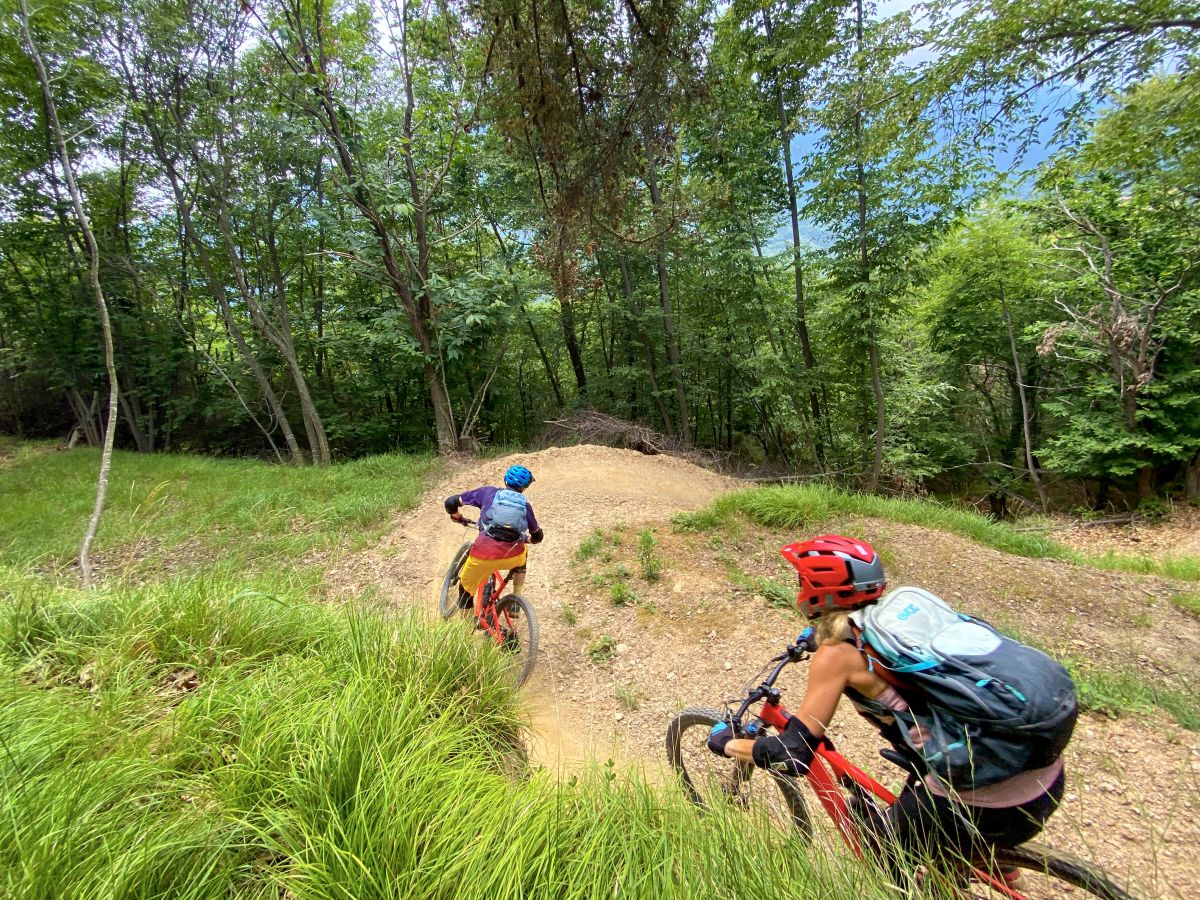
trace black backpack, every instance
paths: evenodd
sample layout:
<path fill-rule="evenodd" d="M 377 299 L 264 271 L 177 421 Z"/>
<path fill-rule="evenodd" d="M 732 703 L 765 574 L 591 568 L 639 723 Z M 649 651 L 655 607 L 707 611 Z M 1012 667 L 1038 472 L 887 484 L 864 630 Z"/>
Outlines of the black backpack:
<path fill-rule="evenodd" d="M 886 668 L 889 681 L 898 681 L 911 710 L 897 715 L 906 724 L 919 726 L 922 740 L 914 740 L 903 727 L 904 737 L 931 772 L 950 787 L 965 791 L 997 783 L 1020 773 L 1049 766 L 1065 751 L 1079 713 L 1074 683 L 1063 666 L 1039 650 L 1002 635 L 988 623 L 957 612 L 935 596 L 919 588 L 901 587 L 853 615 L 866 643 L 875 651 L 871 659 Z"/>

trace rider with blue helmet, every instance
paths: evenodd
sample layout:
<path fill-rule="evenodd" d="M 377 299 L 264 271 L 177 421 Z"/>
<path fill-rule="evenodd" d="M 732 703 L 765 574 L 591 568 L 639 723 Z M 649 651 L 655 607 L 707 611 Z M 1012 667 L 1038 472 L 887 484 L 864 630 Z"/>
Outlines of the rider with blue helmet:
<path fill-rule="evenodd" d="M 487 485 L 445 499 L 445 509 L 454 521 L 464 521 L 460 510 L 463 505 L 480 508 L 479 531 L 459 576 L 459 605 L 465 608 L 472 606 L 474 593 L 485 579 L 495 571 L 506 570 L 510 573 L 514 593 L 520 593 L 526 574 L 526 543 L 540 543 L 544 535 L 536 520 L 532 506 L 522 494 L 535 481 L 532 472 L 525 466 L 513 465 L 504 473 L 504 488 Z"/>

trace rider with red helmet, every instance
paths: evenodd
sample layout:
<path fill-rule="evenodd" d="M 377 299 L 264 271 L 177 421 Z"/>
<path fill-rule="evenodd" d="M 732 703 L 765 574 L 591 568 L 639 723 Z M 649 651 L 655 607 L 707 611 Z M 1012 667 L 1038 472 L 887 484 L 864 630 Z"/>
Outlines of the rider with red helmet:
<path fill-rule="evenodd" d="M 799 573 L 798 607 L 815 623 L 817 648 L 811 659 L 805 697 L 781 734 L 731 742 L 731 731 L 723 722 L 714 727 L 708 743 L 713 752 L 753 761 L 755 765 L 797 776 L 805 774 L 844 694 L 911 765 L 914 773 L 883 821 L 868 822 L 876 833 L 887 833 L 902 848 L 925 857 L 936 855 L 969 858 L 990 846 L 1013 847 L 1037 835 L 1061 799 L 1065 780 L 1061 755 L 1051 765 L 972 790 L 950 790 L 931 774 L 914 748 L 922 745 L 922 734 L 903 733 L 896 716 L 922 701 L 902 681 L 891 676 L 885 680 L 869 646 L 865 645 L 854 612 L 880 599 L 887 585 L 882 563 L 869 542 L 832 534 L 786 545 L 780 552 Z"/>

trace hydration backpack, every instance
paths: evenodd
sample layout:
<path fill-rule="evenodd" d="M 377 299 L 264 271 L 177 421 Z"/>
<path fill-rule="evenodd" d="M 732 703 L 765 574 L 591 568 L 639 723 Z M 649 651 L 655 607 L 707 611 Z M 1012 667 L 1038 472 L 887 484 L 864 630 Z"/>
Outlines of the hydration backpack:
<path fill-rule="evenodd" d="M 897 714 L 903 725 L 920 727 L 920 738 L 915 740 L 908 727 L 900 728 L 906 739 L 935 776 L 950 787 L 966 790 L 997 783 L 1022 772 L 1049 766 L 1062 754 L 1070 738 L 1078 713 L 1075 687 L 1068 672 L 1043 652 L 1002 635 L 987 623 L 958 612 L 927 591 L 903 586 L 851 615 L 874 654 L 872 661 L 896 676 L 911 711 Z"/>
<path fill-rule="evenodd" d="M 514 543 L 523 540 L 525 533 L 528 529 L 528 512 L 527 501 L 520 492 L 501 488 L 495 495 L 490 505 L 480 517 L 480 531 L 497 540 Z"/>

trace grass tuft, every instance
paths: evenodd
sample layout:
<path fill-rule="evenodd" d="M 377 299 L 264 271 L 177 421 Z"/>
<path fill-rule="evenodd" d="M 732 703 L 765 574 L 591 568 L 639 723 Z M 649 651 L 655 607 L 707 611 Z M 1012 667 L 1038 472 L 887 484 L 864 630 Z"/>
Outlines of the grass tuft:
<path fill-rule="evenodd" d="M 1174 556 L 1159 560 L 1111 553 L 1096 555 L 1081 554 L 1040 534 L 1018 531 L 1009 524 L 991 520 L 974 512 L 926 500 L 899 499 L 846 491 L 825 485 L 806 484 L 789 486 L 757 488 L 721 497 L 704 510 L 674 517 L 674 527 L 682 531 L 704 531 L 729 528 L 740 514 L 762 526 L 784 529 L 810 530 L 829 520 L 844 516 L 878 518 L 957 534 L 998 550 L 1025 557 L 1058 559 L 1113 570 L 1156 575 L 1183 580 L 1200 581 L 1200 556 Z"/>
<path fill-rule="evenodd" d="M 1184 592 L 1175 594 L 1170 598 L 1172 603 L 1182 610 L 1192 615 L 1200 617 L 1200 592 Z"/>
<path fill-rule="evenodd" d="M 611 601 L 614 606 L 621 607 L 632 605 L 637 603 L 639 598 L 625 582 L 617 581 L 610 586 L 609 595 Z"/>

